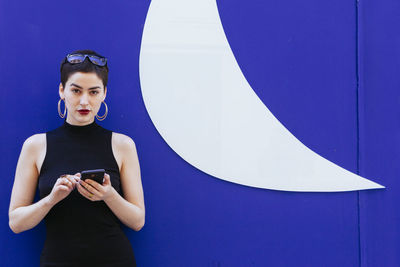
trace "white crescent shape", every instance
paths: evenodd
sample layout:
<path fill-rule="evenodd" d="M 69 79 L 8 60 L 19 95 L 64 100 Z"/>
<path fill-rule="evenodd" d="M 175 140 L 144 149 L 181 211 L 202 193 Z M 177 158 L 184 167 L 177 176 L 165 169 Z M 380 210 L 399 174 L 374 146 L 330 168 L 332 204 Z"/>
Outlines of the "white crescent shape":
<path fill-rule="evenodd" d="M 225 36 L 215 0 L 153 0 L 150 5 L 144 28 L 140 54 L 140 75 L 141 87 L 145 105 L 151 119 L 159 133 L 173 150 L 190 164 L 210 175 L 228 181 L 253 187 L 289 191 L 324 192 L 347 191 L 380 188 L 384 187 L 346 170 L 319 155 L 308 148 L 287 130 L 273 115 L 253 91 L 239 68 Z"/>

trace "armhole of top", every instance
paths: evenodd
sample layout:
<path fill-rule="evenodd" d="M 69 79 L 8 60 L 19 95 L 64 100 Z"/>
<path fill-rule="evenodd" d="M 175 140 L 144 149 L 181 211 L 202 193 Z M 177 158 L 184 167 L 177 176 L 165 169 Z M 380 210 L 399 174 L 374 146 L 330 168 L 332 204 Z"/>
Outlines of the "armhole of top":
<path fill-rule="evenodd" d="M 115 152 L 113 148 L 113 140 L 115 133 L 111 131 L 111 149 L 113 158 L 115 162 L 116 166 L 118 166 L 118 172 L 119 174 L 121 170 L 121 166 L 119 165 L 115 155 Z M 122 162 L 121 163 L 122 165 Z"/>
<path fill-rule="evenodd" d="M 48 153 L 48 135 L 47 133 L 43 133 L 45 134 L 45 155 L 44 155 L 42 163 L 39 170 L 38 171 L 38 176 L 40 177 L 41 172 L 46 161 Z"/>

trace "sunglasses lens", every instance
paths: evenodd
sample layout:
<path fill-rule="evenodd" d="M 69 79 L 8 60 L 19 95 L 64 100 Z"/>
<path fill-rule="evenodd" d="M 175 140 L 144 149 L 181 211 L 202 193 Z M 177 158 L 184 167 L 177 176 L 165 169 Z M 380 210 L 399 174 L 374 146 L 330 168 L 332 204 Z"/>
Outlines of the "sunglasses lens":
<path fill-rule="evenodd" d="M 95 56 L 89 56 L 89 57 L 93 63 L 98 65 L 100 66 L 104 66 L 106 63 L 106 58 L 102 58 Z"/>
<path fill-rule="evenodd" d="M 73 55 L 68 55 L 67 59 L 69 63 L 74 64 L 83 62 L 85 57 L 84 55 L 76 54 L 71 54 Z"/>

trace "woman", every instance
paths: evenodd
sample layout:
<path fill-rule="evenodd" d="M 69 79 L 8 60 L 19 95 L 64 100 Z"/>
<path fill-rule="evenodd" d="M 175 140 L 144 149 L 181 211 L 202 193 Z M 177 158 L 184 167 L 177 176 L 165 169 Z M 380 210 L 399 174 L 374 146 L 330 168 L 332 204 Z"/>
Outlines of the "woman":
<path fill-rule="evenodd" d="M 24 142 L 17 165 L 9 211 L 9 225 L 13 232 L 18 233 L 33 228 L 44 218 L 47 232 L 46 239 L 40 258 L 40 266 L 136 266 L 133 250 L 129 241 L 120 226 L 120 221 L 137 232 L 143 227 L 145 220 L 145 210 L 139 163 L 135 145 L 132 139 L 125 135 L 106 130 L 95 122 L 95 117 L 102 121 L 109 112 L 104 101 L 107 93 L 108 70 L 107 59 L 91 50 L 78 50 L 66 56 L 61 65 L 61 82 L 59 86 L 60 101 L 58 107 L 60 116 L 64 118 L 67 110 L 66 118 L 61 126 L 48 132 L 31 136 Z M 82 170 L 105 169 L 104 179 L 102 184 L 90 179 L 80 179 Z M 33 204 L 37 185 L 39 188 L 40 200 Z M 97 114 L 103 102 L 105 106 L 105 113 L 102 117 Z M 65 101 L 65 110 L 61 113 L 60 102 Z"/>

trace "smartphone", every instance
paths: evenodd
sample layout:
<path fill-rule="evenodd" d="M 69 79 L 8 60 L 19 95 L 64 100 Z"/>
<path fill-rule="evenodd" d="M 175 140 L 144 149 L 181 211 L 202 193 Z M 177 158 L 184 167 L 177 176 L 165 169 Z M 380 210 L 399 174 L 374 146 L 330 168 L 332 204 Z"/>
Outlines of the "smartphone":
<path fill-rule="evenodd" d="M 103 169 L 97 169 L 93 170 L 85 170 L 81 172 L 81 179 L 83 180 L 88 179 L 88 178 L 97 182 L 100 184 L 103 184 L 103 180 L 105 172 L 105 170 Z"/>

